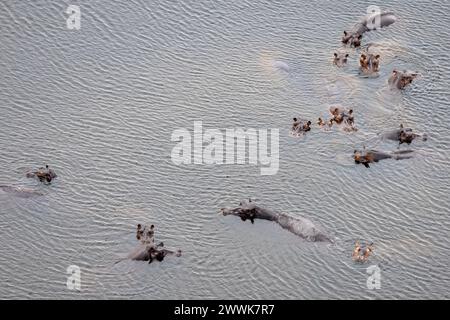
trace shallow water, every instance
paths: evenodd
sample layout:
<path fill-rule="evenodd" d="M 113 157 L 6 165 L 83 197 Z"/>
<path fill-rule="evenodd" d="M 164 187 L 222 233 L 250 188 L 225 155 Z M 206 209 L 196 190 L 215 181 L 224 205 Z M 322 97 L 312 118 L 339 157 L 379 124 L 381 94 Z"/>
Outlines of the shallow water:
<path fill-rule="evenodd" d="M 448 88 L 450 84 L 448 1 L 384 1 L 382 9 L 395 11 L 400 20 L 386 29 L 366 34 L 362 44 L 372 43 L 382 56 L 380 76 L 367 79 L 358 75 L 358 51 L 350 50 L 349 65 L 339 70 L 332 65 L 333 52 L 341 49 L 340 35 L 366 12 L 367 2 L 343 0 L 337 4 L 331 1 L 176 1 L 78 1 L 82 11 L 81 30 L 67 30 L 65 11 L 70 2 L 5 0 L 0 5 L 0 111 L 0 185 L 33 188 L 44 196 L 15 197 L 13 193 L 0 191 L 0 298 L 15 298 L 226 299 L 256 298 L 277 299 L 415 299 L 450 298 L 449 256 L 444 253 L 450 245 L 449 196 Z M 193 129 L 194 121 L 203 121 L 203 128 L 280 128 L 280 166 L 277 175 L 261 176 L 259 167 L 250 165 L 175 165 L 170 158 L 172 148 L 171 135 L 175 128 Z M 218 209 L 252 196 L 261 205 L 297 216 L 305 216 L 323 227 L 336 241 L 333 245 L 307 242 L 269 222 L 242 223 L 238 218 L 218 216 Z M 394 142 L 380 141 L 378 134 L 396 128 L 402 123 L 430 136 L 427 142 L 416 141 L 409 147 L 415 150 L 414 158 L 402 161 L 386 160 L 367 168 L 352 163 L 352 151 L 363 146 L 392 151 L 398 147 Z M 114 262 L 128 254 L 136 244 L 134 230 L 136 223 L 155 223 L 158 238 L 169 247 L 183 249 L 183 256 L 152 264 L 132 261 Z M 359 132 L 350 134 L 335 129 L 327 133 L 316 128 L 299 139 L 288 135 L 293 115 L 313 120 L 326 115 L 331 104 L 353 107 Z M 391 91 L 386 81 L 393 68 L 418 70 L 423 76 L 404 92 Z M 375 252 L 368 265 L 353 264 L 350 257 L 356 239 L 375 243 Z M 48 163 L 58 172 L 58 177 L 49 187 L 24 177 L 28 170 Z M 67 266 L 78 265 L 82 271 L 82 292 L 66 289 Z M 366 268 L 374 263 L 381 268 L 381 289 L 368 290 Z"/>

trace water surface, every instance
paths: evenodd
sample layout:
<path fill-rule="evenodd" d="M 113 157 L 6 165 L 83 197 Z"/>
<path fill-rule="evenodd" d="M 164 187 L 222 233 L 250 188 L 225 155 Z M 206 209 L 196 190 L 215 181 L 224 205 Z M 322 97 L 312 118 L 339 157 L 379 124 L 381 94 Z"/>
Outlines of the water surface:
<path fill-rule="evenodd" d="M 447 13 L 450 9 L 447 1 L 384 1 L 382 9 L 395 11 L 400 20 L 386 29 L 365 35 L 363 44 L 372 43 L 382 54 L 380 77 L 367 79 L 358 75 L 358 51 L 351 51 L 348 67 L 339 70 L 332 65 L 333 52 L 341 49 L 340 35 L 367 11 L 366 1 L 186 1 L 78 1 L 82 11 L 81 30 L 67 30 L 65 11 L 70 1 L 5 1 L 0 4 L 0 167 L 0 184 L 33 188 L 45 196 L 22 198 L 0 191 L 0 298 L 232 299 L 415 299 L 450 298 L 447 250 L 449 246 L 449 130 L 448 105 L 450 36 Z M 203 128 L 278 128 L 280 132 L 280 169 L 275 176 L 260 176 L 260 168 L 252 165 L 176 166 L 171 160 L 171 134 L 176 127 L 192 130 L 194 121 L 203 121 Z M 243 223 L 238 218 L 218 216 L 219 207 L 237 205 L 241 198 L 254 197 L 262 206 L 308 218 L 322 226 L 336 240 L 334 245 L 307 242 L 269 222 Z M 415 158 L 403 161 L 386 160 L 367 169 L 351 162 L 352 150 L 364 146 L 393 151 L 397 144 L 379 141 L 378 133 L 397 128 L 400 123 L 429 134 L 428 142 L 414 142 Z M 157 227 L 157 238 L 169 246 L 183 249 L 184 256 L 152 264 L 130 261 L 113 264 L 136 246 L 134 231 L 136 223 L 154 223 Z M 336 103 L 354 108 L 358 133 L 349 134 L 341 131 L 324 132 L 315 128 L 302 139 L 288 136 L 293 115 L 311 119 L 327 115 L 328 106 Z M 355 239 L 374 242 L 375 252 L 369 263 L 381 267 L 381 290 L 370 290 L 366 286 L 366 265 L 353 264 L 350 257 Z M 402 93 L 389 90 L 386 80 L 393 68 L 418 70 L 423 77 Z M 27 170 L 49 163 L 60 175 L 49 187 L 24 177 Z M 82 269 L 82 292 L 66 289 L 66 267 L 77 264 Z M 288 65 L 288 71 L 276 67 Z"/>

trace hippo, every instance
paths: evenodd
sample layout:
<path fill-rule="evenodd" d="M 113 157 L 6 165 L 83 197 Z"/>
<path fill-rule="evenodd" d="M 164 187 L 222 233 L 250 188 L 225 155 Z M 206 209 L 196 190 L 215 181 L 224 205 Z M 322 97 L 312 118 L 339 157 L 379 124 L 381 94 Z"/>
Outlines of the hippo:
<path fill-rule="evenodd" d="M 363 263 L 367 262 L 369 258 L 373 251 L 373 243 L 372 243 L 368 245 L 363 249 L 360 244 L 358 240 L 357 242 L 356 240 L 355 247 L 352 253 L 352 257 L 353 261 L 361 263 Z"/>
<path fill-rule="evenodd" d="M 159 261 L 163 261 L 164 257 L 169 255 L 173 255 L 177 257 L 181 257 L 181 250 L 174 251 L 167 249 L 163 248 L 164 244 L 162 243 L 157 245 L 151 244 L 141 244 L 132 251 L 127 257 L 116 262 L 117 263 L 123 260 L 128 259 L 139 261 L 149 261 L 149 264 L 155 260 Z"/>
<path fill-rule="evenodd" d="M 162 262 L 166 256 L 170 255 L 174 255 L 177 257 L 181 257 L 181 250 L 174 251 L 164 248 L 164 243 L 155 244 L 154 239 L 154 225 L 149 226 L 143 226 L 140 224 L 138 224 L 136 230 L 136 237 L 140 244 L 125 258 L 119 260 L 114 263 L 116 264 L 121 261 L 129 259 L 139 261 L 149 261 L 149 264 L 155 260 Z"/>
<path fill-rule="evenodd" d="M 347 109 L 335 106 L 331 106 L 329 109 L 330 112 L 333 117 L 330 121 L 335 123 L 340 124 L 344 122 L 350 122 L 350 124 L 353 124 L 354 120 L 353 114 L 353 110 L 351 109 L 347 110 Z"/>
<path fill-rule="evenodd" d="M 155 231 L 154 229 L 154 225 L 149 226 L 151 227 L 145 226 L 143 226 L 140 224 L 137 225 L 136 236 L 137 240 L 138 240 L 143 244 L 150 244 L 154 243 L 154 235 Z"/>
<path fill-rule="evenodd" d="M 373 54 L 365 52 L 362 52 L 360 58 L 359 62 L 360 64 L 360 68 L 363 73 L 374 73 L 379 71 L 380 55 L 378 54 Z"/>
<path fill-rule="evenodd" d="M 343 36 L 342 41 L 345 44 L 349 44 L 350 46 L 351 47 L 358 48 L 361 46 L 362 38 L 362 34 L 357 33 L 351 34 L 350 34 L 345 31 Z"/>
<path fill-rule="evenodd" d="M 369 14 L 362 18 L 349 32 L 345 31 L 341 41 L 345 44 L 349 44 L 355 47 L 355 38 L 356 40 L 356 44 L 360 43 L 363 33 L 376 29 L 375 23 L 379 21 L 379 25 L 381 28 L 386 27 L 396 22 L 397 19 L 394 13 L 390 12 L 379 12 L 381 13 Z"/>
<path fill-rule="evenodd" d="M 328 120 L 325 120 L 320 117 L 319 117 L 317 121 L 317 125 L 322 128 L 328 130 L 332 127 L 333 123 L 332 119 Z"/>
<path fill-rule="evenodd" d="M 311 121 L 302 120 L 295 118 L 293 118 L 293 122 L 291 130 L 291 134 L 295 136 L 299 136 L 311 130 Z"/>
<path fill-rule="evenodd" d="M 397 160 L 408 159 L 412 158 L 411 153 L 414 151 L 410 150 L 396 151 L 389 153 L 381 151 L 373 150 L 364 150 L 362 151 L 354 150 L 354 154 L 353 157 L 356 164 L 363 164 L 366 168 L 370 168 L 370 163 L 376 163 L 381 160 L 388 159 L 393 159 Z"/>
<path fill-rule="evenodd" d="M 418 77 L 420 73 L 406 70 L 402 71 L 394 70 L 393 71 L 389 79 L 388 78 L 388 83 L 391 87 L 396 88 L 401 90 L 405 88 L 407 86 L 412 83 L 412 81 Z"/>
<path fill-rule="evenodd" d="M 335 65 L 339 67 L 344 67 L 342 66 L 346 65 L 349 56 L 348 52 L 347 54 L 341 53 L 334 53 L 334 57 L 333 62 Z"/>
<path fill-rule="evenodd" d="M 46 165 L 45 168 L 40 168 L 36 171 L 27 173 L 26 176 L 26 177 L 30 178 L 34 178 L 35 177 L 39 179 L 39 181 L 49 183 L 58 176 L 56 174 L 54 171 L 55 170 L 50 169 L 48 165 Z"/>
<path fill-rule="evenodd" d="M 419 137 L 421 137 L 423 141 L 427 141 L 427 136 L 426 134 L 422 134 L 414 133 L 412 129 L 410 128 L 406 128 L 401 124 L 399 129 L 388 132 L 383 134 L 382 137 L 389 140 L 398 141 L 399 143 L 400 144 L 407 143 L 408 145 L 412 143 L 412 141 Z"/>
<path fill-rule="evenodd" d="M 11 193 L 15 196 L 23 198 L 28 198 L 36 196 L 43 196 L 44 194 L 40 192 L 33 189 L 22 187 L 9 186 L 5 185 L 0 185 L 0 189 L 7 193 Z"/>
<path fill-rule="evenodd" d="M 354 118 L 353 109 L 348 109 L 348 110 L 344 108 L 335 106 L 331 106 L 329 110 L 330 113 L 332 117 L 329 121 L 329 126 L 331 126 L 334 122 L 338 125 L 344 124 L 342 125 L 344 125 L 343 129 L 348 132 L 355 131 L 359 130 L 356 127 L 354 123 Z M 320 117 L 318 122 L 323 122 L 323 121 Z"/>
<path fill-rule="evenodd" d="M 259 219 L 266 220 L 278 223 L 283 228 L 288 230 L 298 236 L 309 241 L 316 242 L 325 242 L 334 243 L 331 239 L 309 220 L 302 217 L 292 217 L 286 214 L 272 211 L 268 209 L 257 206 L 255 202 L 250 199 L 247 201 L 242 201 L 237 208 L 221 208 L 220 211 L 224 216 L 233 215 L 240 217 L 242 221 L 250 220 L 253 225 L 255 219 Z"/>

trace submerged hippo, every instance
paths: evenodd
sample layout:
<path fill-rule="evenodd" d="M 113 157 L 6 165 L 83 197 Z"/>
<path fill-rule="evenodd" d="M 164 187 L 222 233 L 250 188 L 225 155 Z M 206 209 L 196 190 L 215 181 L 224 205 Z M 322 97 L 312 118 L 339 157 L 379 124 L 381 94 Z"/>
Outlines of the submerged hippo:
<path fill-rule="evenodd" d="M 40 196 L 44 195 L 44 194 L 38 191 L 29 188 L 21 187 L 10 186 L 4 185 L 0 185 L 0 189 L 7 193 L 9 193 L 15 196 L 23 198 L 28 198 L 36 196 Z"/>
<path fill-rule="evenodd" d="M 347 54 L 341 53 L 336 53 L 335 51 L 334 56 L 333 62 L 336 66 L 341 67 L 342 67 L 347 64 L 348 59 L 349 55 L 347 52 Z"/>
<path fill-rule="evenodd" d="M 380 54 L 370 54 L 372 53 L 363 52 L 361 54 L 359 62 L 361 71 L 365 73 L 374 73 L 379 71 L 380 58 Z"/>
<path fill-rule="evenodd" d="M 173 255 L 177 257 L 181 257 L 181 250 L 174 251 L 163 248 L 164 244 L 162 243 L 157 245 L 151 244 L 141 244 L 130 253 L 125 259 L 129 259 L 139 261 L 149 261 L 149 264 L 155 260 L 162 262 L 165 257 L 169 255 Z M 123 259 L 117 262 L 124 260 Z"/>
<path fill-rule="evenodd" d="M 427 141 L 427 136 L 426 134 L 422 134 L 414 133 L 412 129 L 410 128 L 406 128 L 401 124 L 399 129 L 388 132 L 383 134 L 382 137 L 385 139 L 393 140 L 394 141 L 398 141 L 400 145 L 401 144 L 406 143 L 411 145 L 412 141 L 419 137 L 421 137 L 423 141 Z"/>
<path fill-rule="evenodd" d="M 311 121 L 301 120 L 297 118 L 293 118 L 293 122 L 291 130 L 291 134 L 295 136 L 299 136 L 302 135 L 311 130 Z"/>
<path fill-rule="evenodd" d="M 351 124 L 355 123 L 354 122 L 353 109 L 348 109 L 348 110 L 344 108 L 336 106 L 333 106 L 329 108 L 330 114 L 332 115 L 332 119 L 329 120 L 332 122 L 336 122 L 334 123 L 340 124 L 344 122 Z"/>
<path fill-rule="evenodd" d="M 285 72 L 289 72 L 290 70 L 290 66 L 286 63 L 282 61 L 274 61 L 272 64 L 272 65 L 275 69 L 284 71 Z"/>
<path fill-rule="evenodd" d="M 353 261 L 361 263 L 363 263 L 367 262 L 372 253 L 374 248 L 372 243 L 368 245 L 364 248 L 363 249 L 358 240 L 357 242 L 356 240 L 355 247 L 352 253 L 352 257 Z"/>
<path fill-rule="evenodd" d="M 346 32 L 348 31 L 344 31 L 344 35 L 343 36 L 342 41 L 344 44 L 348 44 L 351 46 L 349 47 L 359 48 L 361 45 L 362 38 L 362 34 L 356 33 L 352 33 L 350 34 Z"/>
<path fill-rule="evenodd" d="M 320 117 L 318 118 L 317 123 L 322 129 L 328 130 L 335 124 L 340 126 L 344 131 L 351 132 L 358 130 L 354 122 L 354 118 L 353 109 L 348 109 L 341 107 L 336 106 L 332 106 L 328 109 L 331 115 L 331 119 L 325 120 Z"/>
<path fill-rule="evenodd" d="M 361 38 L 364 33 L 372 30 L 376 30 L 377 22 L 379 22 L 379 27 L 383 28 L 395 23 L 397 19 L 393 12 L 382 12 L 381 13 L 369 14 L 364 17 L 349 31 L 345 31 L 341 41 L 345 44 L 349 44 L 355 46 L 355 43 L 360 45 Z"/>
<path fill-rule="evenodd" d="M 334 242 L 308 219 L 300 217 L 292 217 L 283 213 L 279 213 L 257 206 L 250 198 L 249 201 L 242 201 L 238 208 L 222 208 L 220 211 L 224 216 L 233 215 L 240 217 L 242 221 L 250 220 L 253 224 L 255 219 L 260 219 L 272 221 L 278 223 L 283 228 L 309 241 L 318 242 Z"/>
<path fill-rule="evenodd" d="M 35 177 L 39 179 L 39 181 L 44 182 L 50 183 L 51 181 L 57 177 L 57 176 L 53 169 L 50 169 L 48 165 L 46 165 L 45 168 L 40 168 L 36 171 L 27 173 L 26 176 L 29 178 L 33 178 Z"/>
<path fill-rule="evenodd" d="M 327 124 L 331 127 L 334 124 L 343 125 L 344 131 L 350 132 L 359 130 L 355 127 L 353 109 L 347 109 L 342 107 L 336 106 L 332 106 L 328 109 L 332 117 L 328 122 L 324 121 L 319 117 L 318 123 L 323 126 Z"/>
<path fill-rule="evenodd" d="M 388 81 L 389 85 L 392 87 L 399 89 L 403 89 L 407 86 L 412 83 L 412 81 L 418 77 L 420 73 L 406 70 L 402 71 L 394 70 L 393 71 Z"/>
<path fill-rule="evenodd" d="M 365 167 L 370 168 L 370 163 L 375 163 L 385 159 L 393 159 L 397 160 L 408 159 L 412 158 L 411 153 L 414 151 L 410 150 L 396 151 L 390 153 L 374 150 L 364 150 L 362 151 L 354 150 L 354 154 L 353 157 L 356 164 L 363 164 Z"/>
<path fill-rule="evenodd" d="M 136 237 L 139 242 L 139 244 L 126 258 L 118 260 L 116 263 L 128 259 L 140 261 L 149 261 L 149 264 L 155 260 L 162 262 L 167 255 L 173 255 L 177 257 L 181 257 L 181 250 L 176 250 L 174 251 L 164 248 L 164 243 L 155 244 L 154 239 L 154 225 L 149 226 L 143 226 L 138 223 L 136 231 Z"/>

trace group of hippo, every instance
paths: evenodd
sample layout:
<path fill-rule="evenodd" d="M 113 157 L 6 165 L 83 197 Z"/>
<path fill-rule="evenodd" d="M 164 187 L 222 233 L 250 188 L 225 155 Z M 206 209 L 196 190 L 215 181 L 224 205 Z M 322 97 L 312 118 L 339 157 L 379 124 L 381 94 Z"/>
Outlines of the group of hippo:
<path fill-rule="evenodd" d="M 375 20 L 379 21 L 379 27 L 386 27 L 392 24 L 397 20 L 395 16 L 392 12 L 382 12 L 368 15 L 360 20 L 350 31 L 344 31 L 342 39 L 343 44 L 355 48 L 361 47 L 363 34 L 376 28 L 369 28 L 368 24 Z M 318 117 L 317 125 L 322 128 L 327 129 L 331 128 L 334 124 L 343 126 L 344 131 L 350 132 L 359 130 L 355 125 L 353 109 L 348 109 L 338 106 L 332 106 L 329 110 L 331 117 L 328 121 Z M 371 163 L 375 163 L 384 159 L 409 159 L 412 155 L 410 150 L 402 151 L 386 152 L 374 150 L 364 150 L 355 150 L 353 156 L 354 160 L 356 164 L 362 164 L 369 169 Z M 383 138 L 396 141 L 400 144 L 406 143 L 409 144 L 416 138 L 421 137 L 425 141 L 427 138 L 426 134 L 420 134 L 416 133 L 410 128 L 406 128 L 401 124 L 399 129 L 383 134 Z M 369 74 L 378 72 L 380 67 L 380 54 L 369 53 L 370 45 L 361 53 L 359 63 L 362 74 Z M 419 75 L 417 72 L 393 70 L 388 82 L 393 88 L 403 89 L 413 81 Z M 293 135 L 302 135 L 311 130 L 311 121 L 294 119 L 291 131 Z M 350 55 L 347 53 L 334 53 L 334 64 L 340 67 L 344 66 L 347 62 Z"/>
<path fill-rule="evenodd" d="M 354 150 L 354 160 L 356 164 L 362 164 L 369 169 L 371 163 L 375 163 L 381 160 L 386 159 L 393 159 L 398 160 L 411 158 L 413 151 L 411 150 L 398 150 L 391 152 L 387 152 L 372 150 L 366 150 L 364 147 L 363 150 Z M 388 132 L 382 135 L 382 138 L 399 142 L 399 146 L 404 143 L 410 145 L 415 138 L 421 137 L 423 141 L 427 141 L 427 134 L 422 134 L 414 133 L 411 128 L 405 128 L 402 123 L 399 128 L 399 129 Z"/>
<path fill-rule="evenodd" d="M 333 241 L 323 230 L 308 219 L 301 217 L 292 217 L 287 214 L 273 211 L 259 206 L 253 201 L 250 199 L 247 201 L 241 201 L 238 207 L 234 208 L 221 208 L 220 212 L 225 216 L 232 215 L 239 217 L 243 221 L 249 220 L 253 224 L 255 219 L 259 219 L 271 221 L 277 223 L 283 228 L 306 240 L 314 242 L 324 242 L 333 243 Z M 358 240 L 352 254 L 352 260 L 359 263 L 363 263 L 367 262 L 374 249 L 373 243 L 367 246 L 363 249 Z"/>
<path fill-rule="evenodd" d="M 361 46 L 362 35 L 366 32 L 374 29 L 368 28 L 367 24 L 371 21 L 377 20 L 379 23 L 379 27 L 386 27 L 394 23 L 397 19 L 395 15 L 391 12 L 384 12 L 366 16 L 349 32 L 344 31 L 342 39 L 342 43 L 347 44 L 356 48 Z M 388 152 L 373 150 L 364 150 L 355 150 L 353 156 L 354 160 L 356 164 L 362 164 L 369 169 L 371 163 L 375 163 L 384 159 L 393 159 L 398 160 L 411 158 L 411 150 Z M 359 59 L 360 69 L 363 74 L 378 73 L 380 66 L 380 54 L 369 53 L 370 44 L 361 54 Z M 419 73 L 406 70 L 400 71 L 394 69 L 387 82 L 392 88 L 403 89 L 419 76 Z M 405 143 L 410 144 L 415 138 L 420 137 L 426 140 L 426 135 L 414 133 L 411 128 L 405 128 L 401 123 L 400 128 L 384 134 L 383 137 L 387 139 L 397 141 L 401 144 Z M 335 53 L 334 63 L 338 66 L 343 66 L 347 62 L 348 54 L 343 57 Z"/>
<path fill-rule="evenodd" d="M 152 262 L 155 261 L 163 261 L 166 256 L 170 255 L 181 256 L 181 250 L 173 251 L 165 248 L 162 241 L 155 245 L 154 238 L 154 224 L 149 227 L 138 224 L 136 231 L 136 237 L 139 242 L 139 246 L 124 259 L 127 259 Z M 57 176 L 54 170 L 47 165 L 45 167 L 41 167 L 37 170 L 26 173 L 26 178 L 35 178 L 42 183 L 46 185 L 50 184 Z M 29 198 L 33 196 L 43 196 L 42 192 L 29 188 L 4 185 L 0 185 L 0 189 L 7 193 L 11 193 L 18 197 L 25 198 Z M 123 259 L 116 262 L 116 263 L 123 260 Z"/>
<path fill-rule="evenodd" d="M 329 129 L 335 124 L 339 126 L 343 126 L 343 130 L 349 132 L 358 130 L 354 123 L 354 118 L 353 109 L 348 109 L 338 106 L 332 106 L 329 110 L 331 118 L 327 120 L 325 120 L 320 117 L 318 118 L 317 123 L 318 126 L 325 129 Z M 295 117 L 291 128 L 291 134 L 295 136 L 300 136 L 311 130 L 311 121 L 307 120 L 303 120 Z"/>
<path fill-rule="evenodd" d="M 256 219 L 271 221 L 296 235 L 309 241 L 334 243 L 332 239 L 323 230 L 308 219 L 303 217 L 293 217 L 287 214 L 273 211 L 259 206 L 250 199 L 240 202 L 238 207 L 220 209 L 220 213 L 225 216 L 232 215 L 239 217 L 243 221 L 249 220 L 253 224 Z M 163 241 L 156 244 L 154 240 L 155 232 L 155 225 L 147 226 L 138 224 L 136 228 L 136 237 L 139 246 L 124 259 L 142 261 L 163 261 L 166 256 L 172 255 L 177 257 L 181 256 L 181 250 L 169 250 L 165 248 Z M 331 117 L 326 120 L 318 117 L 317 125 L 325 129 L 330 128 L 334 125 L 343 126 L 345 131 L 357 131 L 355 123 L 353 110 L 338 106 L 332 106 L 329 110 Z M 370 167 L 369 164 L 385 159 L 408 159 L 412 151 L 408 150 L 389 153 L 365 149 L 361 151 L 355 150 L 353 156 L 355 163 Z M 352 30 L 344 32 L 342 39 L 344 44 L 354 48 L 360 48 L 364 33 L 373 29 L 369 28 L 368 23 L 375 16 L 369 15 L 356 24 Z M 359 64 L 362 73 L 375 73 L 380 70 L 380 54 L 369 53 L 369 46 L 360 56 Z M 397 141 L 401 144 L 405 143 L 410 144 L 415 138 L 422 137 L 425 141 L 427 136 L 414 133 L 411 128 L 405 128 L 402 124 L 400 128 L 384 135 L 386 139 Z M 418 73 L 394 70 L 387 83 L 396 88 L 403 89 L 417 77 Z M 44 184 L 50 184 L 57 176 L 48 165 L 25 175 L 30 178 L 36 178 Z M 353 261 L 366 262 L 369 258 L 373 251 L 373 243 L 363 248 L 357 241 L 352 254 Z M 311 121 L 293 118 L 292 133 L 296 135 L 302 135 L 311 130 Z M 395 14 L 388 12 L 378 13 L 381 28 L 388 26 L 396 21 Z M 348 62 L 349 53 L 334 53 L 334 64 L 341 68 Z M 37 191 L 0 185 L 0 188 L 7 192 L 18 192 L 28 194 L 36 193 Z"/>
<path fill-rule="evenodd" d="M 381 28 L 386 27 L 396 22 L 397 19 L 394 13 L 390 12 L 379 12 L 381 13 L 370 14 L 361 19 L 349 32 L 344 31 L 342 38 L 342 44 L 355 48 L 361 47 L 362 39 L 364 33 L 376 29 L 373 25 L 373 21 L 378 21 L 378 26 Z M 378 73 L 380 66 L 380 61 L 381 55 L 369 52 L 370 44 L 360 55 L 359 63 L 361 72 L 364 74 L 369 74 Z M 406 70 L 402 71 L 394 69 L 391 74 L 388 80 L 388 84 L 392 87 L 399 89 L 403 89 L 419 76 L 420 73 Z M 339 67 L 343 67 L 347 62 L 349 57 L 348 53 L 342 53 L 335 52 L 333 62 Z"/>
<path fill-rule="evenodd" d="M 255 219 L 260 219 L 272 221 L 295 234 L 310 241 L 317 241 L 334 242 L 323 231 L 309 220 L 301 217 L 295 218 L 283 213 L 278 213 L 258 206 L 252 201 L 242 201 L 237 208 L 221 208 L 222 215 L 232 215 L 240 217 L 243 221 L 250 220 L 253 224 Z M 380 27 L 387 27 L 396 21 L 395 15 L 389 11 L 366 16 L 350 31 L 345 31 L 341 42 L 353 48 L 360 48 L 364 33 L 375 29 L 367 27 L 370 20 L 378 19 Z M 353 109 L 339 106 L 333 106 L 329 108 L 330 118 L 326 119 L 318 118 L 317 125 L 324 129 L 329 129 L 334 125 L 343 126 L 344 130 L 349 132 L 358 130 L 355 124 Z M 383 152 L 375 150 L 367 150 L 364 146 L 363 150 L 355 150 L 353 156 L 355 163 L 370 168 L 370 163 L 374 163 L 384 159 L 407 159 L 411 157 L 412 150 L 397 150 L 393 152 Z M 421 137 L 425 142 L 427 138 L 425 134 L 419 134 L 401 124 L 398 129 L 382 134 L 383 139 L 396 141 L 400 145 L 404 143 L 411 144 L 416 138 Z M 369 52 L 370 44 L 361 54 L 359 59 L 360 71 L 364 74 L 370 74 L 379 72 L 381 58 L 379 54 Z M 417 72 L 393 70 L 388 82 L 392 88 L 403 89 L 419 76 Z M 365 263 L 372 253 L 374 248 L 373 243 L 362 247 L 360 243 L 356 242 L 352 255 L 353 261 Z M 291 134 L 296 136 L 305 134 L 311 130 L 311 121 L 294 117 L 291 130 Z M 333 63 L 339 67 L 345 66 L 349 58 L 350 53 L 335 53 Z"/>

